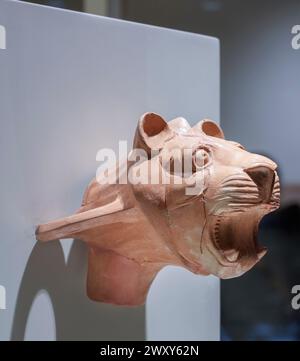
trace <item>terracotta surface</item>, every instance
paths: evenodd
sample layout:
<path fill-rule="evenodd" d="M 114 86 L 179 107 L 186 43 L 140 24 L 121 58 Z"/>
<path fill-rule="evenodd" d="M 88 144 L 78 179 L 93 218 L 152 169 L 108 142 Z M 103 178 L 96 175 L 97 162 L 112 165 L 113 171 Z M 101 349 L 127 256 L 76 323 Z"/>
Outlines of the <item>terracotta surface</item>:
<path fill-rule="evenodd" d="M 66 238 L 78 238 L 86 242 L 89 248 L 87 291 L 90 298 L 98 301 L 124 305 L 138 305 L 144 303 L 151 283 L 160 269 L 167 265 L 178 265 L 200 275 L 213 274 L 221 278 L 229 278 L 238 276 L 249 270 L 266 253 L 266 249 L 259 245 L 257 241 L 258 224 L 264 215 L 278 208 L 280 194 L 279 181 L 276 172 L 276 164 L 268 158 L 247 152 L 240 144 L 224 139 L 224 134 L 218 125 L 210 120 L 204 120 L 191 128 L 185 118 L 177 118 L 167 123 L 162 117 L 153 113 L 145 113 L 139 121 L 134 140 L 134 149 L 141 148 L 147 152 L 148 159 L 139 163 L 127 162 L 130 170 L 149 178 L 149 169 L 154 169 L 153 173 L 158 177 L 158 184 L 100 184 L 94 178 L 85 192 L 82 205 L 76 214 L 62 219 L 38 226 L 36 236 L 39 241 L 47 241 Z M 186 158 L 192 164 L 191 169 L 182 175 L 174 165 L 183 150 L 190 150 Z M 176 156 L 171 158 L 169 168 L 164 162 L 169 150 L 180 149 Z M 187 193 L 197 181 L 197 187 L 193 194 Z M 151 155 L 151 150 L 157 150 L 157 155 Z"/>

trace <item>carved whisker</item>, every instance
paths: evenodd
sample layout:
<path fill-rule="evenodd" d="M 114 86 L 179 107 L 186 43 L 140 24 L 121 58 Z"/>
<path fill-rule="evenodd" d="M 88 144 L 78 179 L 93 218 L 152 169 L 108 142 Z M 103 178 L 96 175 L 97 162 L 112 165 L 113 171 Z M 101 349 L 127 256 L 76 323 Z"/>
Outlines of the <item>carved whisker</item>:
<path fill-rule="evenodd" d="M 224 187 L 222 188 L 222 192 L 227 193 L 244 194 L 250 193 L 254 194 L 258 194 L 258 191 L 256 186 L 254 186 L 250 187 L 250 186 L 243 187 L 227 186 L 229 187 Z"/>
<path fill-rule="evenodd" d="M 252 203 L 248 203 L 238 202 L 240 203 L 234 202 L 232 202 L 227 205 L 230 207 L 238 207 L 242 209 L 241 207 L 245 208 L 249 207 L 253 207 L 254 204 Z"/>
<path fill-rule="evenodd" d="M 247 186 L 252 187 L 256 187 L 254 183 L 249 179 L 238 180 L 234 179 L 236 180 L 232 180 L 222 183 L 221 182 L 221 187 L 243 187 Z"/>

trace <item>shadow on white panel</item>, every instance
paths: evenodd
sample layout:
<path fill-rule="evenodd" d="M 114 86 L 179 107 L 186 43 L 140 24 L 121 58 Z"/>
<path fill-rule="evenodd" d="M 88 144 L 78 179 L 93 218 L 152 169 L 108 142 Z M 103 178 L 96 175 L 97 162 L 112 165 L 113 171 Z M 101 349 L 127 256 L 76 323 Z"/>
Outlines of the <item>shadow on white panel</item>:
<path fill-rule="evenodd" d="M 220 311 L 220 302 L 219 279 L 213 276 L 203 276 L 195 275 L 184 269 L 170 266 L 162 270 L 158 275 L 151 287 L 148 298 L 146 311 L 147 323 L 147 340 L 219 340 Z"/>

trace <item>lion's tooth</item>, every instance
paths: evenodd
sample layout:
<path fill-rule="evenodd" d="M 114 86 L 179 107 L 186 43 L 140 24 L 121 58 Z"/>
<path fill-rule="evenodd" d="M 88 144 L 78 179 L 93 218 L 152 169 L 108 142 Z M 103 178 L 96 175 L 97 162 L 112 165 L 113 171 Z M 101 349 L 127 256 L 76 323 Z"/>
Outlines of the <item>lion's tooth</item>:
<path fill-rule="evenodd" d="M 262 247 L 262 248 L 258 254 L 257 255 L 257 256 L 259 260 L 262 259 L 267 252 L 267 248 L 266 247 Z"/>
<path fill-rule="evenodd" d="M 239 256 L 239 252 L 238 252 L 234 249 L 229 250 L 223 251 L 223 254 L 228 261 L 231 262 L 236 262 Z"/>

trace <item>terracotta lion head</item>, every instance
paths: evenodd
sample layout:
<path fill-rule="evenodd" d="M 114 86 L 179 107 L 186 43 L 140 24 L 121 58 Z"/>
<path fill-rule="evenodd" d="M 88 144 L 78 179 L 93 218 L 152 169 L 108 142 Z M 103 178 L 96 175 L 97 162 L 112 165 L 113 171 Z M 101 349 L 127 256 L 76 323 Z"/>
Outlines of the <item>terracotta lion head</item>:
<path fill-rule="evenodd" d="M 212 120 L 202 120 L 192 128 L 184 118 L 177 118 L 168 122 L 155 113 L 145 113 L 139 121 L 134 139 L 133 150 L 141 150 L 144 156 L 135 161 L 131 158 L 126 162 L 125 179 L 123 166 L 114 169 L 117 178 L 115 183 L 94 178 L 84 194 L 82 206 L 75 215 L 39 226 L 36 233 L 38 240 L 45 241 L 66 238 L 78 238 L 87 243 L 89 250 L 87 289 L 89 297 L 98 301 L 127 305 L 136 305 L 144 303 L 147 292 L 157 272 L 167 265 L 182 266 L 195 273 L 203 275 L 213 274 L 221 278 L 228 278 L 240 276 L 254 266 L 266 254 L 266 249 L 257 242 L 258 225 L 263 216 L 278 208 L 280 193 L 279 182 L 275 163 L 266 157 L 248 152 L 238 143 L 226 140 L 220 127 Z"/>

